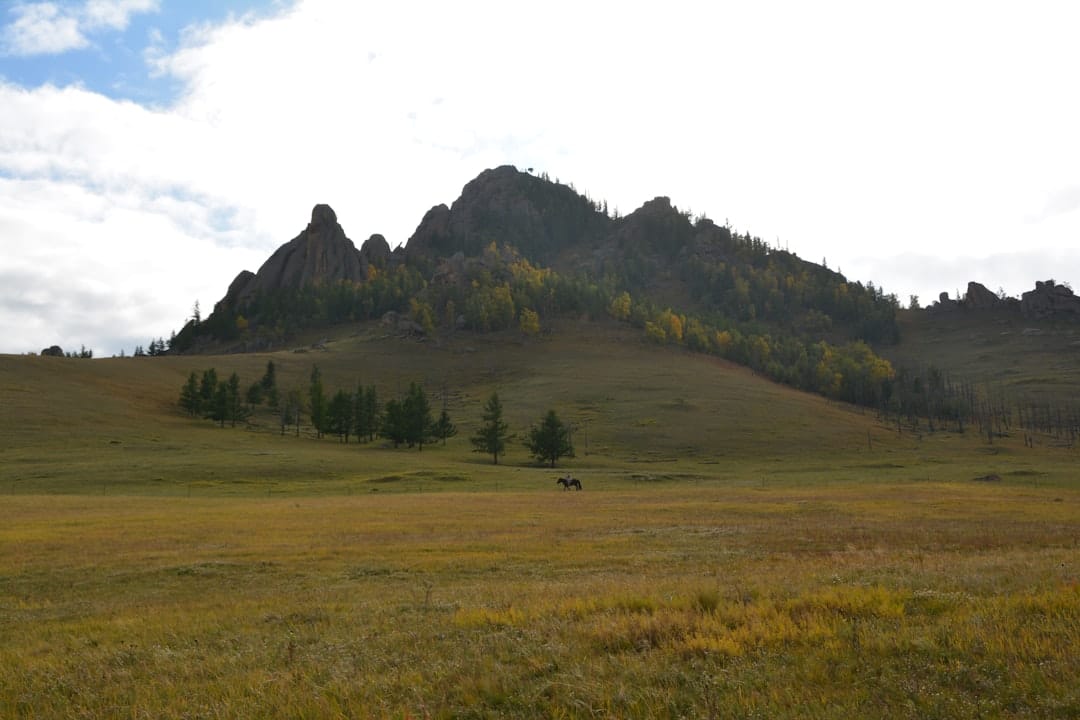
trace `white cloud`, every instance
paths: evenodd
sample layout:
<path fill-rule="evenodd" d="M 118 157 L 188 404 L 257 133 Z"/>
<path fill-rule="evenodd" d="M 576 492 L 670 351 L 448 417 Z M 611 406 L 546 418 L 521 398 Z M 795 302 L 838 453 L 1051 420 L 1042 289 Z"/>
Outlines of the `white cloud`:
<path fill-rule="evenodd" d="M 8 352 L 36 351 L 55 343 L 67 346 L 88 345 L 102 354 L 128 349 L 179 328 L 187 312 L 208 286 L 226 287 L 241 267 L 262 261 L 262 253 L 241 247 L 223 246 L 214 234 L 211 214 L 201 202 L 179 201 L 168 196 L 152 197 L 136 192 L 94 191 L 69 182 L 0 180 L 0 237 L 4 238 L 6 260 L 0 272 L 0 327 L 5 327 L 4 350 Z M 18 248 L 8 247 L 9 238 L 29 238 L 33 241 Z M 203 305 L 208 307 L 218 298 L 202 295 Z"/>
<path fill-rule="evenodd" d="M 160 41 L 145 55 L 155 71 L 181 83 L 182 93 L 172 107 L 152 109 L 73 88 L 0 86 L 0 173 L 10 176 L 0 204 L 5 263 L 50 288 L 49 268 L 82 256 L 100 282 L 81 281 L 84 294 L 112 287 L 130 311 L 148 297 L 173 312 L 115 316 L 109 325 L 141 327 L 140 343 L 179 325 L 196 297 L 207 310 L 241 269 L 255 270 L 272 250 L 301 231 L 315 202 L 329 202 L 354 242 L 380 231 L 393 244 L 405 242 L 430 205 L 454 200 L 463 184 L 487 167 L 508 163 L 548 172 L 627 213 L 656 195 L 781 244 L 902 297 L 917 292 L 924 301 L 973 279 L 1017 294 L 1042 277 L 1080 277 L 1080 216 L 1073 209 L 1080 165 L 1080 101 L 1071 91 L 1072 69 L 1080 64 L 1072 6 L 1033 2 L 1018 10 L 991 4 L 908 3 L 889 10 L 867 3 L 639 4 L 551 2 L 537 13 L 510 3 L 350 3 L 304 0 L 269 17 L 246 16 L 188 29 L 175 53 L 164 54 Z M 151 3 L 87 3 L 79 7 L 79 27 L 115 27 Z M 37 334 L 0 350 L 35 349 L 64 338 Z M 177 268 L 175 273 L 147 274 L 159 260 Z"/>
<path fill-rule="evenodd" d="M 126 28 L 133 14 L 157 11 L 159 7 L 159 0 L 88 0 L 80 13 L 86 28 L 91 29 L 106 28 L 114 30 L 122 30 Z"/>
<path fill-rule="evenodd" d="M 78 18 L 64 12 L 55 3 L 35 3 L 33 4 L 16 4 L 9 10 L 16 19 L 3 29 L 3 49 L 6 54 L 22 56 L 59 53 L 84 47 L 90 44 L 79 28 Z"/>
<path fill-rule="evenodd" d="M 87 0 L 82 6 L 61 5 L 51 2 L 15 3 L 9 11 L 16 18 L 3 29 L 2 46 L 4 54 L 19 56 L 46 55 L 57 54 L 89 46 L 88 34 L 102 30 L 122 30 L 126 28 L 133 14 L 158 10 L 159 0 Z"/>

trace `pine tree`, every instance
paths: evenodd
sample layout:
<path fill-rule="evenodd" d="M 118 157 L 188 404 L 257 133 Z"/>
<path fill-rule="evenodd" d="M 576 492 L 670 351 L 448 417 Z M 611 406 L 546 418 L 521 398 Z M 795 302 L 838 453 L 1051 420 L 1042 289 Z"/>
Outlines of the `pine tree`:
<path fill-rule="evenodd" d="M 309 390 L 310 412 L 312 423 L 315 428 L 317 437 L 321 438 L 326 429 L 327 421 L 327 402 L 323 386 L 321 372 L 317 365 L 313 365 Z"/>
<path fill-rule="evenodd" d="M 430 405 L 423 388 L 415 383 L 411 383 L 402 407 L 404 419 L 405 439 L 410 447 L 416 445 L 422 452 L 423 444 L 434 436 L 434 422 L 431 416 Z"/>
<path fill-rule="evenodd" d="M 239 375 L 234 372 L 230 376 L 226 384 L 227 388 L 228 407 L 227 412 L 232 427 L 236 426 L 237 420 L 245 420 L 247 415 L 242 405 L 240 388 L 241 386 Z"/>
<path fill-rule="evenodd" d="M 365 389 L 362 385 L 358 385 L 356 392 L 353 397 L 353 414 L 354 432 L 359 442 L 366 442 L 372 440 L 379 429 L 379 410 L 375 386 L 370 386 Z"/>
<path fill-rule="evenodd" d="M 381 424 L 381 434 L 385 437 L 393 442 L 395 448 L 399 447 L 406 440 L 407 434 L 405 424 L 405 418 L 404 409 L 402 403 L 396 399 L 392 399 L 386 403 Z"/>
<path fill-rule="evenodd" d="M 277 407 L 279 396 L 276 381 L 276 368 L 273 361 L 268 361 L 266 370 L 259 383 L 262 391 L 262 395 L 270 407 Z"/>
<path fill-rule="evenodd" d="M 450 418 L 446 409 L 443 409 L 434 427 L 434 435 L 445 445 L 447 438 L 457 435 L 457 427 L 452 423 Z"/>
<path fill-rule="evenodd" d="M 228 384 L 223 381 L 217 384 L 213 395 L 210 418 L 220 423 L 223 429 L 229 413 L 229 391 Z"/>
<path fill-rule="evenodd" d="M 262 404 L 263 400 L 263 386 L 259 383 L 253 383 L 248 389 L 246 393 L 246 400 L 249 405 L 253 406 Z"/>
<path fill-rule="evenodd" d="M 502 405 L 496 391 L 485 404 L 481 426 L 471 440 L 475 452 L 489 453 L 493 455 L 494 464 L 498 464 L 499 455 L 505 450 L 506 443 L 509 438 L 508 425 L 502 420 Z"/>
<path fill-rule="evenodd" d="M 368 439 L 373 441 L 379 429 L 382 420 L 376 387 L 373 385 L 367 388 L 364 398 L 364 406 L 365 422 L 368 432 Z"/>
<path fill-rule="evenodd" d="M 344 390 L 338 390 L 329 403 L 328 416 L 329 421 L 328 428 L 332 433 L 336 434 L 347 444 L 354 424 L 353 411 L 354 405 L 352 396 Z"/>
<path fill-rule="evenodd" d="M 569 429 L 558 417 L 554 410 L 549 410 L 539 426 L 531 428 L 526 444 L 533 456 L 540 462 L 549 462 L 553 469 L 559 457 L 573 455 L 573 448 L 570 440 Z"/>
<path fill-rule="evenodd" d="M 201 401 L 199 390 L 198 378 L 195 371 L 191 371 L 187 381 L 181 390 L 179 405 L 193 417 L 199 412 Z"/>
<path fill-rule="evenodd" d="M 300 433 L 300 422 L 302 411 L 302 393 L 300 389 L 295 388 L 288 391 L 285 401 L 281 405 L 281 433 L 283 436 L 288 425 L 295 423 L 296 436 L 299 437 Z"/>
<path fill-rule="evenodd" d="M 215 368 L 211 368 L 203 371 L 199 388 L 200 406 L 201 410 L 206 413 L 212 413 L 214 405 L 215 396 L 218 386 L 218 380 Z"/>

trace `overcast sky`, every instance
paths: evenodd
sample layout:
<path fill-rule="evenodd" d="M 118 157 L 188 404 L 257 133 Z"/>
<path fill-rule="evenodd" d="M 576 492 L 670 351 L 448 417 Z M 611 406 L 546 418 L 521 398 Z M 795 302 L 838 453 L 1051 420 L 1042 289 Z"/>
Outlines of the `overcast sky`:
<path fill-rule="evenodd" d="M 907 300 L 964 290 L 969 279 L 1017 296 L 1043 278 L 1080 283 L 1080 2 L 865 2 L 467 2 L 344 2 L 340 0 L 100 0 L 16 2 L 0 1 L 0 353 L 35 352 L 53 343 L 110 356 L 181 328 L 197 299 L 206 314 L 241 269 L 256 270 L 275 248 L 303 231 L 315 203 L 330 203 L 354 243 L 380 232 L 394 245 L 405 242 L 430 206 L 455 200 L 463 185 L 486 168 L 507 164 L 544 171 L 626 214 L 656 195 L 779 245 Z"/>

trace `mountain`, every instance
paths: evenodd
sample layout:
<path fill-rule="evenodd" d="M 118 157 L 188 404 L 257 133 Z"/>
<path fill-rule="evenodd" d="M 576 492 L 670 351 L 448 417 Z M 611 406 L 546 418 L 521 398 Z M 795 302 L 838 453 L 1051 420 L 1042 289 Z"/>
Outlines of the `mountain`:
<path fill-rule="evenodd" d="M 555 263 L 563 251 L 594 246 L 609 232 L 611 221 L 596 205 L 567 186 L 520 171 L 511 166 L 503 166 L 483 172 L 464 187 L 460 196 L 451 206 L 437 205 L 427 212 L 406 246 L 406 256 L 410 262 L 427 262 L 460 252 L 467 256 L 477 256 L 490 242 L 511 245 L 533 262 L 547 265 Z"/>
<path fill-rule="evenodd" d="M 404 248 L 390 253 L 384 239 L 374 234 L 358 251 L 327 205 L 316 205 L 307 228 L 276 251 L 256 273 L 241 272 L 206 321 L 193 317 L 171 343 L 170 352 L 251 351 L 286 347 L 300 331 L 379 319 L 396 312 L 395 327 L 426 335 L 466 331 L 487 332 L 517 329 L 527 334 L 551 329 L 556 318 L 610 318 L 639 329 L 643 339 L 725 357 L 787 384 L 850 401 L 877 403 L 886 393 L 891 369 L 863 343 L 888 343 L 897 340 L 896 299 L 870 284 L 849 283 L 844 276 L 702 217 L 692 218 L 665 197 L 656 197 L 625 217 L 609 214 L 606 206 L 580 194 L 570 186 L 506 166 L 481 172 L 449 207 L 439 204 L 427 212 Z"/>
<path fill-rule="evenodd" d="M 971 283 L 963 300 L 941 299 L 924 312 L 906 311 L 901 325 L 897 299 L 870 283 L 852 282 L 839 273 L 702 217 L 694 218 L 661 195 L 622 218 L 567 185 L 506 166 L 486 170 L 468 183 L 453 204 L 432 206 L 404 247 L 391 252 L 384 238 L 374 234 L 357 250 L 328 205 L 316 205 L 306 229 L 276 251 L 256 273 L 241 272 L 206 321 L 191 320 L 175 338 L 172 352 L 247 351 L 287 347 L 300 332 L 381 319 L 395 332 L 442 339 L 456 332 L 551 332 L 559 319 L 599 319 L 635 327 L 645 341 L 723 357 L 792 387 L 913 417 L 939 414 L 943 421 L 977 414 L 973 375 L 1008 380 L 1000 373 L 987 375 L 984 356 L 961 351 L 965 321 L 952 322 L 954 316 L 1009 318 L 1012 324 L 1076 316 L 1080 303 L 1067 287 L 1047 280 L 1019 301 L 999 297 L 978 283 Z M 1006 344 L 1028 337 L 1026 329 L 1009 326 Z M 944 342 L 936 329 L 956 325 Z M 914 340 L 899 344 L 902 326 Z"/>
<path fill-rule="evenodd" d="M 328 204 L 314 206 L 309 224 L 300 234 L 274 252 L 256 273 L 242 271 L 230 285 L 225 297 L 219 304 L 228 307 L 239 307 L 256 295 L 307 286 L 346 281 L 358 283 L 368 280 L 370 267 L 384 268 L 391 255 L 388 243 L 381 235 L 372 235 L 358 251 L 337 220 L 336 214 Z"/>

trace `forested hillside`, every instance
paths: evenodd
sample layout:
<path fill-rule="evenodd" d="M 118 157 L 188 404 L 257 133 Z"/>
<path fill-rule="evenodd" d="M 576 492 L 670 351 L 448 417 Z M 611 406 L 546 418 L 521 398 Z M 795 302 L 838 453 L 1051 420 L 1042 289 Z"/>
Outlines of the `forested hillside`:
<path fill-rule="evenodd" d="M 897 341 L 896 298 L 869 284 L 853 283 L 840 274 L 703 217 L 695 218 L 659 197 L 623 218 L 609 212 L 606 206 L 552 180 L 504 167 L 482 173 L 450 208 L 442 204 L 429 211 L 406 246 L 391 253 L 372 239 L 357 251 L 326 206 L 317 207 L 308 229 L 281 251 L 256 274 L 243 272 L 207 319 L 192 317 L 172 342 L 172 351 L 268 349 L 285 346 L 300 330 L 380 319 L 398 312 L 409 331 L 425 335 L 518 329 L 527 336 L 548 331 L 556 318 L 609 316 L 638 328 L 646 340 L 725 357 L 789 385 L 843 400 L 877 406 L 890 400 L 893 368 L 867 344 Z M 312 276 L 308 268 L 343 262 L 357 269 L 346 279 L 333 268 Z M 302 274 L 279 266 L 288 254 L 305 268 Z M 288 282 L 269 282 L 269 276 L 295 278 Z"/>

